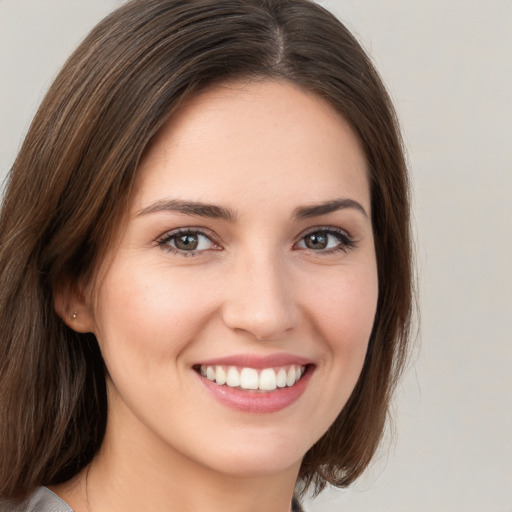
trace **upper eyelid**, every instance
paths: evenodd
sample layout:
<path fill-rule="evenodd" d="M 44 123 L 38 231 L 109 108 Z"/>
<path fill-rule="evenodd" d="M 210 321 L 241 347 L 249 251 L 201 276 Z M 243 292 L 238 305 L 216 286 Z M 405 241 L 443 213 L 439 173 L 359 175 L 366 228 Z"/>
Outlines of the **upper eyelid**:
<path fill-rule="evenodd" d="M 199 227 L 180 227 L 167 231 L 163 233 L 155 239 L 156 245 L 161 245 L 165 244 L 174 237 L 179 235 L 188 233 L 197 234 L 204 236 L 207 238 L 215 245 L 222 247 L 221 243 L 218 236 L 210 230 L 205 228 Z"/>
<path fill-rule="evenodd" d="M 219 239 L 212 231 L 206 228 L 200 227 L 181 227 L 179 228 L 172 229 L 164 232 L 155 239 L 160 240 L 167 238 L 171 238 L 174 236 L 185 233 L 196 233 L 207 237 L 212 239 L 212 241 Z"/>
<path fill-rule="evenodd" d="M 331 232 L 337 234 L 341 234 L 345 235 L 349 239 L 353 240 L 354 238 L 348 230 L 339 227 L 331 226 L 327 226 L 321 225 L 323 226 L 317 226 L 309 228 L 302 232 L 298 236 L 298 240 L 299 240 L 308 235 L 317 232 Z"/>

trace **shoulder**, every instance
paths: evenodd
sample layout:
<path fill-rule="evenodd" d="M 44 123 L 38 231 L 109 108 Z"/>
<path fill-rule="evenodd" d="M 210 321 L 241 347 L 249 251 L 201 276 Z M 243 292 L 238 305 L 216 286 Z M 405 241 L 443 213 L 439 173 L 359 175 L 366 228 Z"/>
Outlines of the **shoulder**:
<path fill-rule="evenodd" d="M 10 510 L 13 512 L 73 512 L 73 510 L 60 498 L 46 487 L 39 487 L 23 504 L 17 507 L 5 510 Z"/>

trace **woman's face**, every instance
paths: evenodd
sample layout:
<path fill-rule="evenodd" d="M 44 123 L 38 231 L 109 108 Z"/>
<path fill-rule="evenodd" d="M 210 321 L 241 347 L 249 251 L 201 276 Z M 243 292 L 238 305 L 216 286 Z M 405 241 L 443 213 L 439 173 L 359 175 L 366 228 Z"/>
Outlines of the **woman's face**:
<path fill-rule="evenodd" d="M 115 425 L 119 444 L 158 457 L 181 459 L 224 474 L 261 475 L 298 468 L 306 451 L 323 435 L 344 406 L 361 372 L 376 309 L 378 287 L 367 168 L 363 151 L 351 128 L 324 100 L 285 82 L 259 82 L 216 87 L 183 106 L 162 130 L 141 164 L 127 226 L 87 305 L 85 318 L 96 335 L 108 369 L 109 426 Z"/>

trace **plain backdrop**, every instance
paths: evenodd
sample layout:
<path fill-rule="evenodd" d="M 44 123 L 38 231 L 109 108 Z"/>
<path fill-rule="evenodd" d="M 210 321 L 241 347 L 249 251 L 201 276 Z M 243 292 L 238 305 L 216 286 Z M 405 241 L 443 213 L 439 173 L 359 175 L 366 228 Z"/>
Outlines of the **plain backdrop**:
<path fill-rule="evenodd" d="M 421 325 L 417 350 L 395 399 L 395 436 L 388 435 L 373 465 L 351 489 L 327 492 L 306 505 L 309 512 L 351 511 L 356 512 L 512 512 L 512 82 L 512 0 L 326 0 L 321 3 L 337 14 L 359 39 L 373 59 L 388 86 L 400 116 L 410 164 L 413 187 Z M 37 106 L 65 58 L 99 19 L 121 3 L 117 0 L 0 0 L 0 179 L 7 174 Z"/>

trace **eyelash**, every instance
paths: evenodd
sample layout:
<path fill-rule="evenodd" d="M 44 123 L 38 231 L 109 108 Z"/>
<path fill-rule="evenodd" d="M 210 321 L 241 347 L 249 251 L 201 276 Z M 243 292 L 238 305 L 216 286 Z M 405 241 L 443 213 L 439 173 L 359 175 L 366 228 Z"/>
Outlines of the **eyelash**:
<path fill-rule="evenodd" d="M 356 242 L 346 231 L 339 228 L 331 227 L 323 227 L 322 226 L 313 228 L 302 234 L 299 243 L 303 241 L 307 237 L 314 234 L 318 235 L 319 234 L 330 236 L 334 236 L 339 242 L 335 247 L 318 251 L 313 249 L 309 249 L 311 252 L 323 255 L 333 254 L 341 251 L 346 252 L 356 247 Z"/>
<path fill-rule="evenodd" d="M 222 250 L 211 233 L 198 228 L 181 228 L 168 233 L 156 241 L 157 245 L 163 249 L 173 254 L 186 257 L 191 257 L 199 255 L 200 253 L 212 250 Z M 324 227 L 320 226 L 309 230 L 301 235 L 299 242 L 295 243 L 294 248 L 306 238 L 311 235 L 320 235 L 334 236 L 339 242 L 336 246 L 329 249 L 317 250 L 305 247 L 304 249 L 319 255 L 327 255 L 336 253 L 341 251 L 346 252 L 357 246 L 355 240 L 345 231 L 341 229 L 332 227 Z M 209 240 L 213 245 L 219 247 L 213 249 L 193 250 L 187 251 L 179 249 L 170 245 L 171 241 L 176 239 L 179 235 L 187 235 L 203 237 Z"/>
<path fill-rule="evenodd" d="M 206 238 L 215 246 L 219 246 L 211 233 L 197 228 L 181 228 L 165 234 L 163 237 L 157 240 L 157 245 L 163 249 L 173 254 L 186 257 L 192 257 L 208 250 L 220 250 L 218 249 L 194 250 L 189 251 L 181 250 L 176 247 L 171 246 L 170 242 L 181 235 L 197 236 Z"/>

